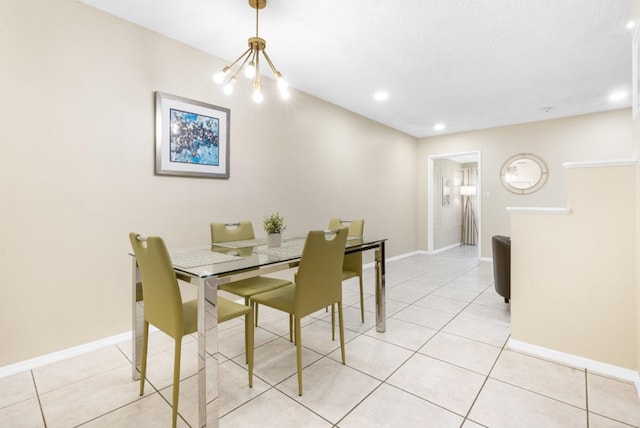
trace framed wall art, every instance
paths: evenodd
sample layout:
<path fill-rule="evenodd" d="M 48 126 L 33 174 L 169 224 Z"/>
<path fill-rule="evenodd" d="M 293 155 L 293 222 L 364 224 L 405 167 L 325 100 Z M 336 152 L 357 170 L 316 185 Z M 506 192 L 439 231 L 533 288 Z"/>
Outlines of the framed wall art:
<path fill-rule="evenodd" d="M 449 177 L 443 176 L 442 179 L 442 207 L 446 207 L 450 206 L 451 202 L 451 181 Z"/>
<path fill-rule="evenodd" d="M 229 142 L 230 110 L 228 109 L 160 92 L 156 92 L 156 157 L 155 174 L 160 175 L 167 175 L 218 178 L 230 178 Z"/>

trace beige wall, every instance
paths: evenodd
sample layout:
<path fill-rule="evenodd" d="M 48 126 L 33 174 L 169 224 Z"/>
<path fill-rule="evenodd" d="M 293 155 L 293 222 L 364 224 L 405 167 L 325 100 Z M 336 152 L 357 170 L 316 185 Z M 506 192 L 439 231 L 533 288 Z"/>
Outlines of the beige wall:
<path fill-rule="evenodd" d="M 637 293 L 636 274 L 637 254 L 635 243 L 637 213 L 634 199 L 636 164 L 628 166 L 575 168 L 568 169 L 568 208 L 572 211 L 567 215 L 529 214 L 512 214 L 511 223 L 512 242 L 511 297 L 511 339 L 618 366 L 637 370 Z"/>
<path fill-rule="evenodd" d="M 0 3 L 0 50 L 4 58 L 0 73 L 2 137 L 0 252 L 2 257 L 0 315 L 1 366 L 124 332 L 130 329 L 130 231 L 164 236 L 170 248 L 209 242 L 209 223 L 214 220 L 252 219 L 259 233 L 262 216 L 276 209 L 285 215 L 290 233 L 325 227 L 330 216 L 364 217 L 368 235 L 388 238 L 388 256 L 416 250 L 416 139 L 296 91 L 288 104 L 277 100 L 255 106 L 250 100 L 249 85 L 238 85 L 236 95 L 227 99 L 212 82 L 211 75 L 224 65 L 223 61 L 71 0 L 6 0 Z M 231 108 L 231 179 L 223 180 L 154 176 L 154 90 Z"/>
<path fill-rule="evenodd" d="M 510 235 L 510 217 L 504 208 L 508 206 L 566 206 L 566 173 L 562 167 L 562 162 L 599 160 L 613 158 L 628 158 L 632 153 L 630 110 L 624 109 L 600 113 L 475 131 L 420 139 L 418 150 L 418 236 L 420 249 L 427 250 L 427 160 L 429 156 L 472 151 L 481 151 L 481 215 L 481 257 L 491 258 L 491 235 Z M 543 158 L 549 169 L 549 179 L 542 189 L 530 195 L 518 195 L 508 192 L 500 182 L 500 170 L 504 162 L 511 156 L 523 152 L 533 153 Z"/>

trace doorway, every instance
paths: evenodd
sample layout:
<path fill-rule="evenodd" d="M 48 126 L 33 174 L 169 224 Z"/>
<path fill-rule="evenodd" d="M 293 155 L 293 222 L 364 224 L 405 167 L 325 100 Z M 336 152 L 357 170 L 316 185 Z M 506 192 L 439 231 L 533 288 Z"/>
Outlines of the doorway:
<path fill-rule="evenodd" d="M 473 198 L 473 214 L 477 230 L 477 258 L 481 257 L 482 234 L 481 229 L 481 180 L 481 151 L 462 152 L 428 156 L 427 179 L 427 214 L 428 218 L 427 227 L 427 249 L 430 254 L 436 253 L 460 246 L 462 242 L 462 226 L 464 209 L 463 198 Z M 475 164 L 477 169 L 477 178 L 474 196 L 460 196 L 460 189 L 467 179 L 463 178 L 463 167 L 469 167 Z"/>

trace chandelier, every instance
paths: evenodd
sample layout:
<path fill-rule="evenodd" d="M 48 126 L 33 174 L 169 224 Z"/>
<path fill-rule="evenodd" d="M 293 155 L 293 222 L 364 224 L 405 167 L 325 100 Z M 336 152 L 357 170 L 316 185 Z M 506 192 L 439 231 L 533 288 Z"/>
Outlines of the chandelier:
<path fill-rule="evenodd" d="M 244 68 L 245 77 L 253 80 L 253 101 L 260 104 L 263 100 L 262 86 L 260 82 L 260 54 L 262 54 L 273 73 L 282 98 L 287 100 L 290 96 L 287 82 L 282 78 L 282 74 L 276 69 L 266 51 L 266 41 L 258 36 L 258 16 L 259 10 L 266 7 L 266 0 L 249 0 L 249 5 L 256 10 L 256 36 L 248 39 L 248 49 L 233 62 L 214 75 L 214 81 L 218 84 L 222 84 L 226 82 L 224 89 L 224 94 L 231 94 L 238 80 L 238 76 Z M 237 64 L 241 64 L 234 71 L 233 69 Z M 231 75 L 229 79 L 226 78 Z"/>

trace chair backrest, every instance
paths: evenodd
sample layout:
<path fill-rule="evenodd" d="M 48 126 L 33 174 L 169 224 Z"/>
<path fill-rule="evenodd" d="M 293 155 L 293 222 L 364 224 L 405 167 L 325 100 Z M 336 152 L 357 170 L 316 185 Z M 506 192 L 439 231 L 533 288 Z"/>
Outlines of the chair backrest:
<path fill-rule="evenodd" d="M 161 237 L 150 237 L 144 238 L 136 233 L 130 233 L 129 236 L 141 275 L 144 307 L 144 319 L 159 329 L 174 338 L 183 336 L 183 306 L 179 287 L 170 256 Z"/>
<path fill-rule="evenodd" d="M 342 273 L 343 259 L 348 231 L 347 227 L 336 230 L 338 232 L 310 231 L 307 236 L 296 276 L 295 308 L 296 316 L 302 317 L 341 300 L 342 292 Z"/>
<path fill-rule="evenodd" d="M 232 241 L 254 239 L 255 235 L 251 221 L 241 221 L 236 223 L 211 223 L 211 243 L 215 243 Z"/>
<path fill-rule="evenodd" d="M 344 227 L 348 227 L 348 236 L 359 237 L 363 237 L 364 219 L 343 220 L 336 218 L 331 218 L 329 222 L 329 229 L 331 230 Z"/>
<path fill-rule="evenodd" d="M 493 271 L 494 269 L 494 285 L 497 292 L 504 297 L 510 298 L 510 290 L 511 242 L 510 237 L 499 235 L 494 235 L 492 239 Z"/>
<path fill-rule="evenodd" d="M 364 221 L 363 219 L 343 220 L 336 218 L 331 218 L 329 222 L 329 229 L 331 230 L 347 226 L 349 231 L 348 236 L 359 237 L 363 237 Z M 360 275 L 362 275 L 362 252 L 352 253 L 354 254 L 345 255 L 344 258 L 343 269 L 357 272 Z"/>

